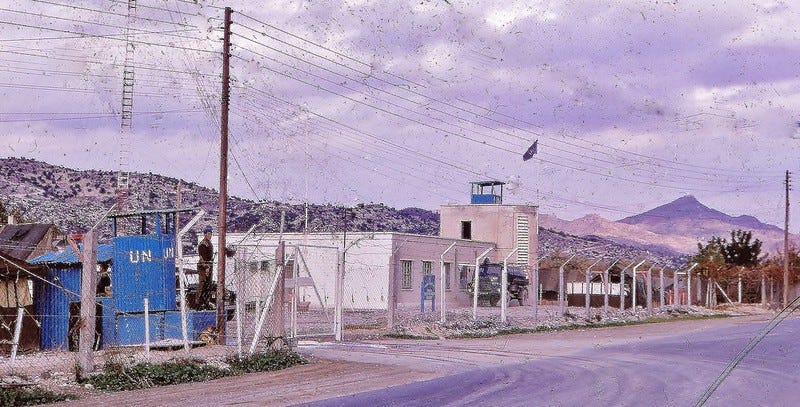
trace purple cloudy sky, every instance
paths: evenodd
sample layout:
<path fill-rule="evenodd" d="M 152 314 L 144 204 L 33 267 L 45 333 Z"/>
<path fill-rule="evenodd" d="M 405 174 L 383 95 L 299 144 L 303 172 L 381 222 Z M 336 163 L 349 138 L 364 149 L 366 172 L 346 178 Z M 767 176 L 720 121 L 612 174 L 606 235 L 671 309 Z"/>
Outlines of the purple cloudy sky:
<path fill-rule="evenodd" d="M 133 23 L 136 79 L 130 170 L 155 172 L 216 188 L 218 184 L 221 25 L 224 5 L 233 8 L 230 192 L 251 199 L 345 203 L 380 202 L 399 207 L 414 206 L 435 209 L 441 204 L 467 202 L 469 180 L 497 179 L 509 182 L 506 203 L 539 203 L 545 212 L 571 219 L 592 212 L 617 220 L 688 194 L 729 214 L 752 214 L 767 222 L 783 225 L 783 171 L 798 169 L 800 85 L 800 6 L 788 1 L 473 1 L 451 0 L 381 1 L 229 1 L 141 0 Z M 116 170 L 119 166 L 119 120 L 126 0 L 0 0 L 0 130 L 3 156 L 24 156 L 71 167 Z M 525 163 L 521 154 L 538 138 L 539 154 Z"/>

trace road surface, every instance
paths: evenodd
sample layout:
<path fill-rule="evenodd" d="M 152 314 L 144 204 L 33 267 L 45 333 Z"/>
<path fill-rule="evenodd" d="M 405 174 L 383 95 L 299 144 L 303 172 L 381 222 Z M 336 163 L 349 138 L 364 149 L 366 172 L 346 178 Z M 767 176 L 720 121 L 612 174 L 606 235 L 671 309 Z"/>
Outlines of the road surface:
<path fill-rule="evenodd" d="M 766 322 L 767 315 L 723 319 L 693 320 L 619 327 L 507 336 L 486 339 L 425 341 L 399 340 L 339 344 L 305 343 L 299 348 L 313 363 L 280 371 L 225 378 L 213 381 L 102 395 L 72 402 L 65 405 L 190 405 L 194 407 L 223 405 L 280 406 L 308 403 L 313 406 L 420 406 L 424 405 L 571 406 L 608 405 L 679 406 L 692 405 L 735 355 Z M 788 406 L 800 405 L 800 351 L 796 345 L 800 327 L 800 319 L 787 319 L 752 352 L 715 393 L 707 405 Z"/>
<path fill-rule="evenodd" d="M 306 404 L 310 406 L 488 406 L 545 406 L 617 405 L 630 406 L 692 406 L 727 365 L 764 324 L 751 322 L 618 345 L 598 346 L 578 352 L 510 365 L 475 369 L 429 380 Z M 745 406 L 800 406 L 800 318 L 785 321 L 754 349 L 713 394 L 706 405 Z"/>

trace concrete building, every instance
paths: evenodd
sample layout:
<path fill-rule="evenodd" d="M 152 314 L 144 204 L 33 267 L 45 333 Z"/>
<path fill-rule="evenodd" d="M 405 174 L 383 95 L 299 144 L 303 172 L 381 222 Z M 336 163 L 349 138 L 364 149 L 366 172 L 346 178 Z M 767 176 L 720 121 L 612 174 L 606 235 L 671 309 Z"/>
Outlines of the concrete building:
<path fill-rule="evenodd" d="M 455 238 L 494 242 L 496 251 L 495 256 L 502 260 L 516 248 L 517 252 L 509 261 L 530 270 L 535 267 L 538 244 L 538 207 L 530 205 L 503 205 L 502 187 L 504 183 L 496 181 L 472 182 L 471 201 L 470 205 L 445 205 L 440 208 L 440 236 L 447 238 Z"/>
<path fill-rule="evenodd" d="M 502 183 L 494 181 L 473 183 L 470 204 L 442 206 L 440 236 L 431 236 L 390 232 L 353 232 L 341 233 L 227 234 L 228 245 L 237 247 L 237 258 L 247 264 L 248 273 L 236 273 L 240 281 L 228 277 L 227 284 L 247 304 L 256 303 L 269 289 L 270 276 L 274 273 L 275 251 L 280 240 L 286 244 L 286 259 L 292 268 L 297 261 L 299 276 L 305 278 L 309 274 L 314 283 L 300 288 L 298 301 L 307 302 L 311 307 L 333 305 L 337 271 L 343 256 L 345 266 L 343 296 L 343 309 L 392 310 L 399 308 L 420 308 L 421 282 L 424 275 L 433 274 L 436 280 L 436 303 L 440 303 L 441 271 L 444 270 L 446 309 L 471 306 L 472 298 L 467 291 L 467 284 L 473 280 L 476 258 L 490 248 L 489 261 L 501 262 L 516 248 L 516 255 L 508 260 L 530 271 L 535 266 L 538 241 L 538 207 L 529 205 L 505 205 L 502 201 Z"/>

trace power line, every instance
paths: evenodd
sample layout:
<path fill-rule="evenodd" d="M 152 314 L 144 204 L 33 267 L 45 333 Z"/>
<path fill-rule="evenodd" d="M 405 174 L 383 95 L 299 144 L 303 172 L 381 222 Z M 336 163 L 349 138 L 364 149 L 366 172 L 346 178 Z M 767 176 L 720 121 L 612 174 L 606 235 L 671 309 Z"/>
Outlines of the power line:
<path fill-rule="evenodd" d="M 4 24 L 29 28 L 66 33 L 79 35 L 83 37 L 99 38 L 103 38 L 120 41 L 127 41 L 123 38 L 117 38 L 117 36 L 125 34 L 89 34 L 75 31 L 52 28 L 7 21 L 0 20 L 0 24 Z M 133 43 L 150 46 L 164 47 L 174 49 L 188 50 L 207 53 L 217 53 L 218 51 L 187 47 L 171 44 L 162 44 L 138 40 L 134 40 Z M 169 31 L 140 31 L 139 34 L 164 34 L 169 33 Z"/>
<path fill-rule="evenodd" d="M 70 8 L 78 10 L 93 12 L 102 14 L 106 15 L 110 15 L 119 16 L 127 18 L 127 14 L 113 12 L 105 10 L 95 9 L 68 4 L 65 4 L 56 2 L 43 0 L 32 0 L 32 1 L 41 3 Z M 139 20 L 147 21 L 170 24 L 175 25 L 194 28 L 199 28 L 199 27 L 183 23 L 177 23 L 172 21 L 162 20 L 137 16 L 136 19 Z"/>
<path fill-rule="evenodd" d="M 243 24 L 239 24 L 241 26 L 306 53 L 313 55 L 350 70 L 354 70 L 364 76 L 365 84 L 367 78 L 374 78 L 392 86 L 398 87 L 403 90 L 425 98 L 431 101 L 478 116 L 476 112 L 462 108 L 453 104 L 448 103 L 404 87 L 400 87 L 396 84 L 381 79 L 369 73 L 359 71 L 301 47 L 287 42 Z M 245 14 L 241 13 L 239 14 L 265 26 L 275 29 L 297 39 L 340 56 L 345 56 L 344 54 L 330 49 L 314 42 L 293 34 Z M 646 155 L 635 153 L 632 154 L 649 160 L 654 159 L 657 161 L 674 164 L 679 167 L 666 167 L 676 171 L 690 171 L 683 167 L 690 166 L 679 163 L 655 157 L 646 156 Z M 491 117 L 479 116 L 500 124 L 538 136 L 542 136 L 540 133 L 531 131 L 526 129 L 522 129 L 504 122 L 499 121 Z M 651 161 L 634 161 L 647 169 L 651 166 L 665 167 L 665 166 Z M 571 146 L 576 148 L 587 149 L 587 148 L 576 144 L 557 139 L 553 139 L 553 141 Z M 474 107 L 479 108 L 487 112 L 495 112 L 479 105 L 461 100 L 462 102 Z M 709 167 L 700 167 L 706 170 L 716 170 L 725 172 L 727 174 L 730 170 L 720 170 Z M 356 61 L 365 66 L 371 66 L 354 58 L 346 57 L 350 60 Z M 628 152 L 624 150 L 615 148 L 611 150 L 627 154 Z M 529 122 L 523 122 L 529 126 L 541 127 Z M 631 161 L 630 157 L 621 157 L 627 161 Z M 507 115 L 502 115 L 516 120 L 520 120 Z M 749 171 L 745 176 L 753 176 Z M 698 173 L 702 176 L 706 173 Z M 590 149 L 591 151 L 596 152 L 596 150 Z M 294 58 L 292 55 L 286 54 Z"/>

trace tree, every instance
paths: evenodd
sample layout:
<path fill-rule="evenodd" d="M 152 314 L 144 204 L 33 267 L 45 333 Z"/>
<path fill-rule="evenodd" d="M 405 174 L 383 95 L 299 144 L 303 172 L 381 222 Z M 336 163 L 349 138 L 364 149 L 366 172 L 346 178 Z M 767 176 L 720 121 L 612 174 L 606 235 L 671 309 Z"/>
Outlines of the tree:
<path fill-rule="evenodd" d="M 730 235 L 730 241 L 724 238 L 713 236 L 706 245 L 698 242 L 698 251 L 694 258 L 698 265 L 698 272 L 707 279 L 709 290 L 713 290 L 718 281 L 729 282 L 737 280 L 743 275 L 748 274 L 748 270 L 760 270 L 759 266 L 762 243 L 759 239 L 753 239 L 751 231 L 733 230 Z M 715 296 L 711 296 L 711 305 L 715 305 Z"/>
<path fill-rule="evenodd" d="M 730 242 L 724 239 L 716 238 L 720 246 L 720 251 L 724 258 L 726 264 L 747 267 L 753 267 L 758 266 L 762 243 L 759 239 L 752 240 L 752 231 L 733 230 L 731 233 L 731 238 Z"/>

